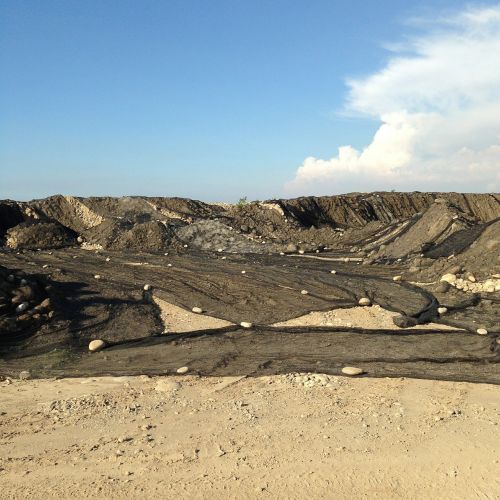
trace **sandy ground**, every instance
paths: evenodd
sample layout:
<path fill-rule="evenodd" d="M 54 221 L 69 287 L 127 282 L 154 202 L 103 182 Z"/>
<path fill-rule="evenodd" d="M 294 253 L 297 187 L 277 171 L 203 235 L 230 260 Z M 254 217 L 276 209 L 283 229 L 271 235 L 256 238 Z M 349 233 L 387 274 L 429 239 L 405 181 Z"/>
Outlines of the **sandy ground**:
<path fill-rule="evenodd" d="M 254 378 L 237 377 L 213 378 L 190 375 L 163 377 L 107 377 L 80 379 L 10 380 L 0 381 L 0 498 L 215 498 L 265 498 L 282 499 L 338 498 L 491 499 L 500 497 L 500 387 L 491 385 L 404 379 L 354 378 L 295 373 Z M 391 313 L 375 307 L 312 313 L 287 324 L 346 325 L 380 328 L 392 328 Z M 167 332 L 223 326 L 218 319 L 192 313 L 162 301 L 161 306 Z"/>
<path fill-rule="evenodd" d="M 465 498 L 500 498 L 499 387 L 489 385 L 402 379 L 354 379 L 321 375 L 291 374 L 261 378 L 131 377 L 0 382 L 2 394 L 0 428 L 0 488 L 2 498 L 215 498 Z"/>
<path fill-rule="evenodd" d="M 327 326 L 356 328 L 373 329 L 382 329 L 403 331 L 393 323 L 392 318 L 399 314 L 384 309 L 378 305 L 374 305 L 369 307 L 356 307 L 345 309 L 333 309 L 329 311 L 315 311 L 305 315 L 285 321 L 276 323 L 272 326 Z M 449 326 L 433 323 L 419 325 L 408 329 L 413 329 L 452 330 L 457 330 Z"/>

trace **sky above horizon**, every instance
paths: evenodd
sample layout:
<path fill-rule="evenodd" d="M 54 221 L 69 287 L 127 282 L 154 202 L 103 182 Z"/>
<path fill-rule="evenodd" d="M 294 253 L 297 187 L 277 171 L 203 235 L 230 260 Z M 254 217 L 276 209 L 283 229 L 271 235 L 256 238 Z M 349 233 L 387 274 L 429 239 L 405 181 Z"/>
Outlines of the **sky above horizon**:
<path fill-rule="evenodd" d="M 0 4 L 0 197 L 25 200 L 54 194 L 183 196 L 208 201 L 234 201 L 242 197 L 257 199 L 379 190 L 499 192 L 500 184 L 500 2 L 486 2 L 386 0 L 382 2 L 319 0 L 159 0 L 43 1 L 3 0 Z"/>

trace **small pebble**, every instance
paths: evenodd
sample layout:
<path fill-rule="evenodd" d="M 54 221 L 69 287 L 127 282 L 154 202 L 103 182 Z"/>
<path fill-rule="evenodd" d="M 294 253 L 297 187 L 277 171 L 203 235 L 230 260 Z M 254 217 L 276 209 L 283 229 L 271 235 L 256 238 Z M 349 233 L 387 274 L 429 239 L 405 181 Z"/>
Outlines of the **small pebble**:
<path fill-rule="evenodd" d="M 306 290 L 301 290 L 301 294 L 303 295 L 307 295 L 309 292 Z"/>
<path fill-rule="evenodd" d="M 393 279 L 392 277 L 393 281 L 397 282 L 402 280 L 402 276 L 400 275 L 396 275 L 398 276 L 394 276 Z"/>
<path fill-rule="evenodd" d="M 27 302 L 23 302 L 16 307 L 16 311 L 17 313 L 21 313 L 27 310 L 29 305 Z"/>
<path fill-rule="evenodd" d="M 193 307 L 192 310 L 193 313 L 200 314 L 203 312 L 202 308 L 198 307 Z"/>
<path fill-rule="evenodd" d="M 176 371 L 176 373 L 181 374 L 186 374 L 189 370 L 190 369 L 186 366 L 185 366 L 178 368 Z"/>
<path fill-rule="evenodd" d="M 240 323 L 240 326 L 244 328 L 250 328 L 254 325 L 250 322 L 244 322 L 244 321 Z"/>
<path fill-rule="evenodd" d="M 150 289 L 152 288 L 150 284 L 145 284 L 143 288 L 146 291 L 152 290 Z"/>
<path fill-rule="evenodd" d="M 476 333 L 480 335 L 487 335 L 488 333 L 487 329 L 483 328 L 480 328 L 476 330 Z"/>
<path fill-rule="evenodd" d="M 364 297 L 360 299 L 359 298 L 358 304 L 361 306 L 370 306 L 371 304 L 371 300 L 369 298 L 365 297 Z"/>
<path fill-rule="evenodd" d="M 449 310 L 445 307 L 438 307 L 438 309 L 437 310 L 440 315 L 443 315 L 447 313 L 448 311 Z"/>
<path fill-rule="evenodd" d="M 335 270 L 331 270 L 330 272 L 331 274 L 335 274 L 338 272 Z"/>
<path fill-rule="evenodd" d="M 95 277 L 94 278 L 98 280 L 101 279 L 101 275 L 97 274 L 93 276 Z"/>

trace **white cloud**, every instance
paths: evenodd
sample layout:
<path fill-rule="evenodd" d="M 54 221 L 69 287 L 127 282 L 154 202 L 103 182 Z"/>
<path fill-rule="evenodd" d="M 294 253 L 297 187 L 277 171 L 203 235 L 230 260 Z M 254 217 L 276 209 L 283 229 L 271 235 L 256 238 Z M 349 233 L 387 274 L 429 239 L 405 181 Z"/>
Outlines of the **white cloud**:
<path fill-rule="evenodd" d="M 299 194 L 381 189 L 493 191 L 500 189 L 500 6 L 467 10 L 451 18 L 428 22 L 425 33 L 405 44 L 398 44 L 387 64 L 379 71 L 365 78 L 348 81 L 349 90 L 345 110 L 363 116 L 380 118 L 381 124 L 370 144 L 360 151 L 350 146 L 339 147 L 337 156 L 327 160 L 312 157 L 306 158 L 286 187 L 288 192 Z"/>

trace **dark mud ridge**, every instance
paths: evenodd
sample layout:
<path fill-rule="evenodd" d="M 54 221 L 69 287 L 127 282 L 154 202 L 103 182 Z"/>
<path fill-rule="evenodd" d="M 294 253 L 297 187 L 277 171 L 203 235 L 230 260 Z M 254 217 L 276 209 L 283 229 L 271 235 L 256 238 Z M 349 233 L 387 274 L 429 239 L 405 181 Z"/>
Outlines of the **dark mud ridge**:
<path fill-rule="evenodd" d="M 77 198 L 63 195 L 29 202 L 0 201 L 0 375 L 15 375 L 26 369 L 34 376 L 154 373 L 172 373 L 181 365 L 203 375 L 253 375 L 299 371 L 339 372 L 344 365 L 362 366 L 368 376 L 401 376 L 500 383 L 500 196 L 493 194 L 418 193 L 377 193 L 245 203 L 237 205 L 210 204 L 179 198 Z M 294 328 L 272 327 L 274 323 L 316 311 L 353 307 L 363 298 L 397 313 L 395 330 L 369 330 L 323 327 Z M 150 294 L 188 310 L 197 305 L 207 314 L 238 325 L 243 321 L 254 324 L 250 330 L 236 326 L 183 334 L 162 334 L 164 328 L 159 309 Z M 88 353 L 88 343 L 94 339 L 104 339 L 108 347 L 99 353 Z M 417 327 L 432 321 L 456 328 L 442 331 Z M 144 284 L 151 284 L 152 291 L 144 292 Z"/>

